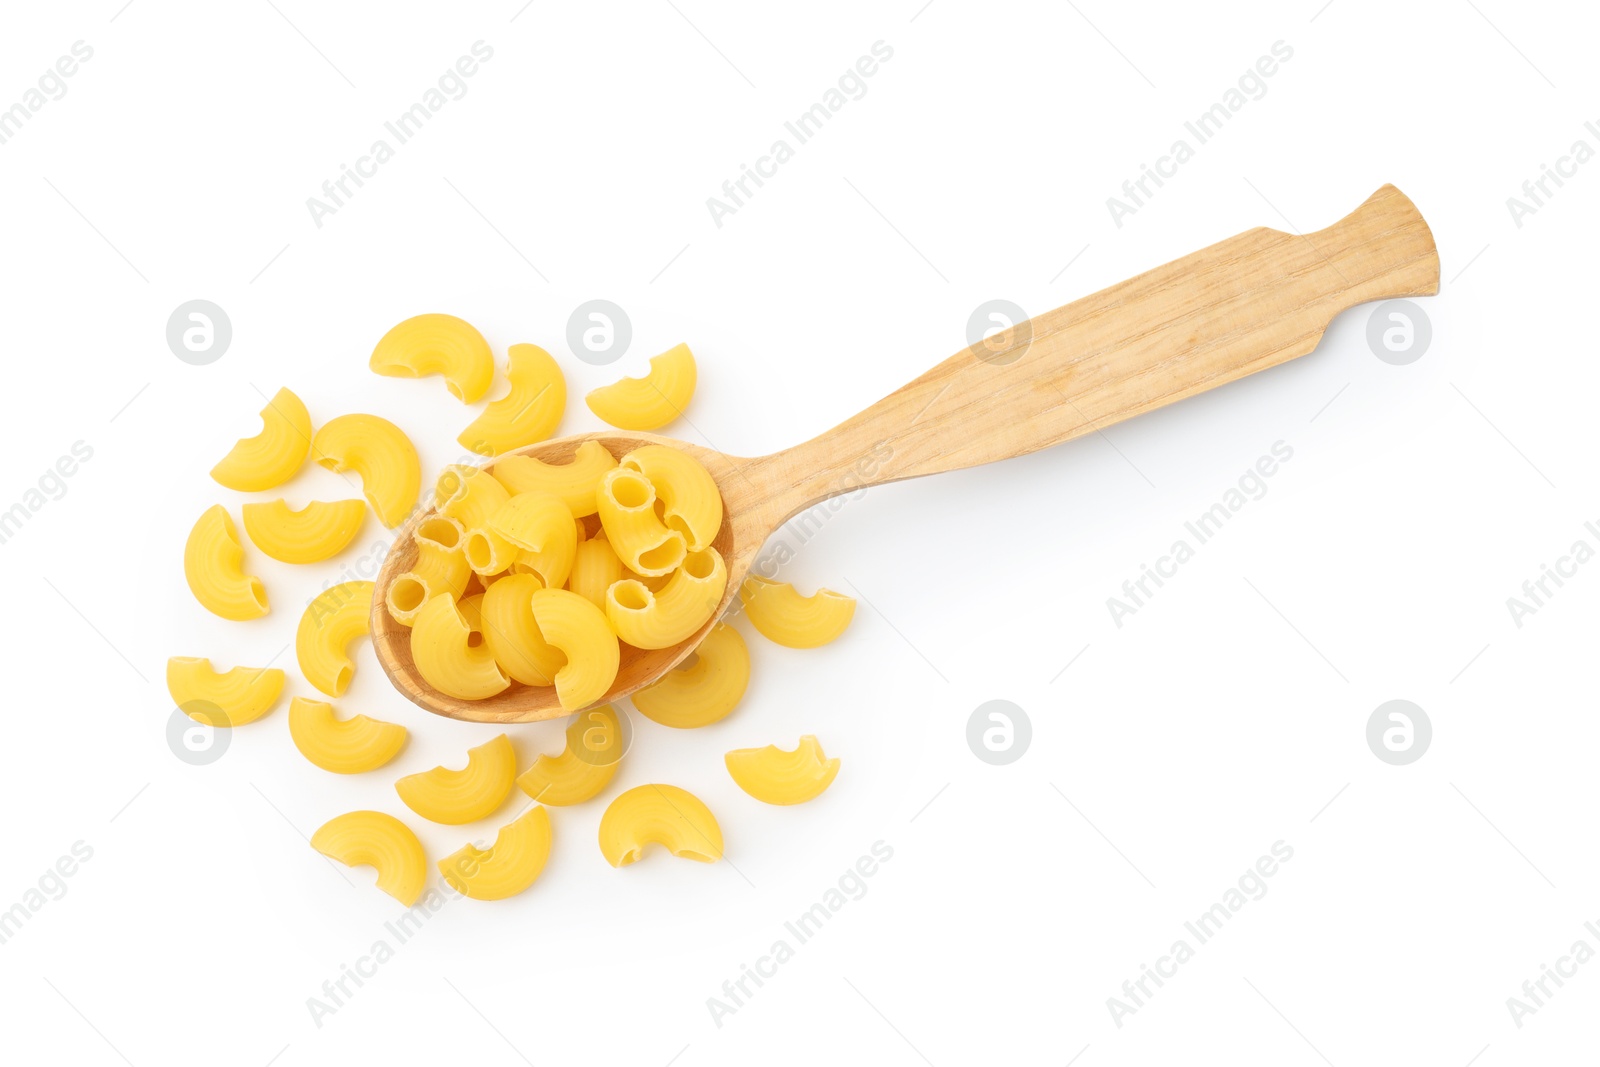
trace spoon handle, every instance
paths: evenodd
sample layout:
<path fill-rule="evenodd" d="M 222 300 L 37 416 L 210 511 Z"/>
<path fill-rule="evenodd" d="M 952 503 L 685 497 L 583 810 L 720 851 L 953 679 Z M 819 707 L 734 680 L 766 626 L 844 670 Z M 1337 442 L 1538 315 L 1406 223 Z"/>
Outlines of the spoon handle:
<path fill-rule="evenodd" d="M 827 433 L 790 449 L 746 462 L 744 483 L 766 487 L 765 517 L 774 524 L 826 498 L 865 486 L 983 464 L 1032 452 L 1077 437 L 1310 352 L 1338 312 L 1367 300 L 1437 293 L 1440 267 L 1431 231 L 1409 198 L 1387 184 L 1349 215 L 1323 230 L 1301 235 L 1257 227 L 1034 318 L 956 355 Z"/>

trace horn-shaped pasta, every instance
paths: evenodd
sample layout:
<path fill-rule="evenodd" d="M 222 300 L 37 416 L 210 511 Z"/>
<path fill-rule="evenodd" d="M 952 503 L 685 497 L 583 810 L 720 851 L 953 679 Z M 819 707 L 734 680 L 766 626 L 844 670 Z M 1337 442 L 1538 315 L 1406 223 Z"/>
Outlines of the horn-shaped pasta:
<path fill-rule="evenodd" d="M 855 607 L 855 599 L 824 588 L 809 596 L 802 596 L 792 585 L 752 575 L 742 584 L 738 595 L 752 624 L 759 633 L 778 644 L 793 648 L 812 648 L 831 642 L 841 634 L 851 621 Z"/>
<path fill-rule="evenodd" d="M 697 797 L 678 787 L 661 784 L 646 784 L 626 791 L 613 800 L 602 816 L 598 836 L 603 855 L 613 867 L 625 866 L 639 859 L 649 843 L 661 844 L 676 856 L 703 862 L 715 862 L 723 854 L 723 840 L 719 825 L 710 811 Z"/>
<path fill-rule="evenodd" d="M 634 470 L 620 467 L 607 473 L 602 480 L 596 498 L 599 517 L 608 540 L 625 567 L 642 575 L 655 576 L 668 574 L 681 564 L 687 551 L 687 541 L 682 533 L 668 529 L 657 515 L 655 489 L 645 476 Z"/>
<path fill-rule="evenodd" d="M 427 861 L 422 846 L 415 833 L 399 820 L 385 813 L 373 811 L 354 811 L 335 817 L 317 830 L 310 839 L 312 847 L 323 854 L 348 866 L 372 866 L 378 871 L 377 886 L 407 907 L 412 906 L 421 894 L 426 881 Z"/>
<path fill-rule="evenodd" d="M 811 800 L 828 788 L 837 774 L 840 763 L 838 758 L 827 759 L 815 735 L 803 735 L 794 751 L 786 751 L 773 744 L 760 748 L 736 749 L 725 754 L 725 763 L 732 778 L 743 791 L 758 800 L 771 805 L 791 805 Z"/>
<path fill-rule="evenodd" d="M 463 596 L 472 573 L 465 555 L 465 532 L 458 521 L 441 516 L 433 516 L 423 521 L 412 536 L 419 554 L 411 570 L 398 575 L 392 580 L 386 593 L 386 607 L 392 618 L 403 625 L 411 626 L 417 613 L 434 596 L 445 592 L 458 600 Z"/>
<path fill-rule="evenodd" d="M 480 609 L 482 594 L 465 598 L 458 604 L 446 593 L 432 597 L 417 614 L 413 622 L 410 645 L 413 660 L 419 673 L 433 688 L 458 699 L 481 700 L 504 691 L 511 682 L 498 665 L 482 634 Z"/>
<path fill-rule="evenodd" d="M 468 404 L 476 403 L 489 389 L 493 376 L 493 357 L 490 347 L 478 330 L 460 318 L 446 314 L 433 313 L 414 316 L 394 326 L 380 339 L 369 360 L 370 370 L 385 376 L 414 378 L 442 374 L 452 395 Z"/>
<path fill-rule="evenodd" d="M 530 574 L 513 574 L 494 581 L 483 595 L 481 610 L 484 640 L 501 670 L 516 681 L 526 685 L 549 686 L 566 662 L 566 657 L 546 641 L 534 620 L 532 609 L 532 594 L 545 587 L 537 576 Z"/>
<path fill-rule="evenodd" d="M 736 707 L 747 689 L 750 673 L 749 653 L 745 641 L 736 629 L 725 623 L 718 623 L 695 649 L 695 663 L 669 672 L 659 681 L 632 694 L 632 704 L 642 714 L 661 725 L 677 728 L 696 728 L 720 721 Z"/>
<path fill-rule="evenodd" d="M 611 585 L 623 577 L 623 567 L 615 552 L 606 539 L 585 540 L 576 545 L 574 558 L 567 583 L 568 588 L 589 600 L 604 611 L 607 593 Z"/>
<path fill-rule="evenodd" d="M 533 884 L 541 874 L 549 855 L 552 837 L 547 809 L 536 806 L 499 830 L 493 845 L 489 850 L 481 850 L 470 844 L 439 861 L 437 865 L 445 881 L 463 895 L 476 900 L 501 900 L 517 895 Z"/>
<path fill-rule="evenodd" d="M 622 756 L 625 742 L 619 718 L 613 706 L 605 705 L 580 712 L 566 729 L 566 748 L 558 755 L 540 755 L 530 768 L 517 778 L 517 786 L 538 803 L 555 806 L 569 806 L 589 800 L 604 790 L 614 777 Z"/>
<path fill-rule="evenodd" d="M 242 568 L 243 550 L 234 524 L 223 505 L 215 505 L 202 514 L 190 532 L 185 548 L 184 566 L 187 582 L 197 601 L 208 610 L 226 620 L 241 621 L 260 617 L 268 613 L 268 599 L 264 585 L 259 578 L 245 574 Z"/>
<path fill-rule="evenodd" d="M 197 657 L 170 657 L 167 664 L 166 681 L 174 704 L 195 720 L 214 727 L 243 725 L 259 719 L 276 705 L 285 683 L 284 671 L 272 668 L 235 667 L 225 672 L 216 672 L 209 659 Z"/>
<path fill-rule="evenodd" d="M 291 702 L 289 713 L 289 729 L 294 746 L 314 765 L 334 773 L 353 774 L 374 770 L 390 762 L 404 748 L 408 731 L 402 726 L 359 715 L 341 721 L 330 704 L 296 696 Z"/>
<path fill-rule="evenodd" d="M 508 350 L 507 375 L 511 389 L 504 398 L 492 402 L 458 437 L 458 443 L 471 451 L 488 456 L 495 456 L 548 438 L 554 433 L 563 415 L 567 397 L 565 379 L 557 363 L 543 348 L 530 344 L 514 344 Z"/>
<path fill-rule="evenodd" d="M 715 549 L 708 548 L 688 555 L 659 592 L 653 592 L 640 582 L 631 578 L 616 582 L 608 589 L 606 615 L 619 639 L 637 648 L 658 649 L 675 645 L 689 637 L 713 615 L 726 589 L 727 575 L 723 559 Z"/>
<path fill-rule="evenodd" d="M 364 495 L 383 524 L 390 529 L 398 526 L 416 504 L 421 484 L 420 460 L 411 442 L 395 424 L 378 416 L 366 414 L 350 414 L 337 417 L 319 429 L 311 442 L 316 463 L 336 473 L 352 471 L 360 477 Z"/>
<path fill-rule="evenodd" d="M 374 585 L 371 581 L 351 581 L 330 587 L 313 599 L 301 617 L 295 641 L 299 665 L 306 680 L 322 692 L 335 697 L 343 695 L 354 673 L 354 664 L 348 653 L 348 646 L 355 638 L 369 633 L 371 601 Z"/>
<path fill-rule="evenodd" d="M 666 425 L 681 415 L 692 397 L 696 384 L 696 364 L 687 344 L 680 344 L 650 360 L 650 372 L 645 378 L 624 378 L 613 384 L 591 391 L 585 399 L 589 408 L 608 424 L 625 430 L 650 431 Z"/>
<path fill-rule="evenodd" d="M 514 495 L 495 514 L 489 524 L 490 529 L 519 550 L 513 565 L 520 571 L 538 573 L 546 586 L 559 589 L 566 584 L 570 573 L 578 541 L 574 519 L 571 513 L 558 498 L 548 493 L 537 492 Z"/>
<path fill-rule="evenodd" d="M 618 465 L 614 456 L 599 442 L 589 439 L 579 445 L 570 461 L 564 464 L 550 464 L 526 455 L 505 455 L 493 465 L 494 476 L 513 494 L 532 492 L 546 492 L 559 498 L 575 516 L 581 518 L 596 513 L 596 489 L 602 477 Z"/>
<path fill-rule="evenodd" d="M 571 591 L 546 588 L 531 594 L 532 611 L 539 629 L 547 641 L 567 657 L 567 663 L 557 672 L 554 680 L 559 703 L 566 710 L 576 710 L 593 703 L 605 694 L 615 679 L 620 661 L 620 650 L 616 636 L 602 612 L 591 602 Z"/>
<path fill-rule="evenodd" d="M 301 467 L 311 446 L 312 426 L 309 414 L 303 402 L 289 389 L 281 388 L 260 412 L 264 429 L 254 437 L 240 439 L 210 473 L 213 479 L 225 487 L 244 492 L 255 492 L 272 488 L 290 479 Z"/>
<path fill-rule="evenodd" d="M 364 501 L 351 499 L 330 502 L 312 501 L 299 511 L 292 510 L 285 501 L 281 499 L 268 503 L 253 503 L 242 505 L 243 525 L 252 542 L 266 555 L 282 562 L 297 564 L 317 562 L 330 558 L 344 549 L 361 529 L 367 507 Z"/>
<path fill-rule="evenodd" d="M 469 749 L 465 768 L 456 771 L 439 765 L 428 771 L 403 777 L 394 784 L 397 792 L 408 808 L 429 821 L 450 825 L 458 825 L 473 822 L 493 814 L 510 794 L 516 775 L 516 755 L 509 738 L 502 734 L 485 744 Z"/>
<path fill-rule="evenodd" d="M 620 465 L 643 474 L 651 483 L 664 507 L 663 516 L 666 526 L 683 534 L 691 552 L 710 546 L 720 529 L 723 516 L 723 502 L 713 477 L 698 461 L 679 449 L 658 445 L 647 445 L 636 449 L 623 458 Z"/>

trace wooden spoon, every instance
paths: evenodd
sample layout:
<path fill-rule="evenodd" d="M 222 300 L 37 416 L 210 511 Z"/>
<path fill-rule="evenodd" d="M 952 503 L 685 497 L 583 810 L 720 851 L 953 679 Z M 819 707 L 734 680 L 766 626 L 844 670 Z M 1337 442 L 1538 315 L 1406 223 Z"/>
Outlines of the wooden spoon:
<path fill-rule="evenodd" d="M 727 561 L 728 589 L 711 621 L 678 647 L 648 651 L 624 647 L 619 673 L 605 701 L 625 696 L 659 678 L 689 654 L 731 602 L 767 537 L 791 516 L 833 496 L 868 486 L 1016 457 L 1071 439 L 1313 351 L 1336 314 L 1363 301 L 1438 292 L 1440 267 L 1431 231 L 1409 198 L 1387 184 L 1347 217 L 1321 231 L 1300 235 L 1255 228 L 1027 321 L 955 355 L 846 422 L 803 444 L 766 456 L 746 459 L 647 433 L 614 431 L 565 437 L 517 450 L 548 462 L 566 462 L 581 442 L 596 439 L 619 457 L 645 443 L 665 444 L 685 450 L 709 469 L 725 498 L 725 521 L 714 545 Z M 371 628 L 380 663 L 400 693 L 429 711 L 464 720 L 494 723 L 528 722 L 565 715 L 551 688 L 517 686 L 486 701 L 461 701 L 434 690 L 417 674 L 410 653 L 408 629 L 393 621 L 384 607 L 388 584 L 416 560 L 412 531 L 433 512 L 427 509 L 404 525 L 377 578 Z"/>

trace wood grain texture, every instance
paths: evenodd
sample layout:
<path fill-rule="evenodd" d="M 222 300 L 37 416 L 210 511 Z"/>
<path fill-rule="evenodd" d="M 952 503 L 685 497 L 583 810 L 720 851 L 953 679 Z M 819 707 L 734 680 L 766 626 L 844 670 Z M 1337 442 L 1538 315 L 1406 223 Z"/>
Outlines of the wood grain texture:
<path fill-rule="evenodd" d="M 1346 218 L 1305 236 L 1255 228 L 1017 325 L 980 351 L 966 348 L 869 408 L 813 440 L 765 457 L 741 458 L 650 434 L 615 431 L 563 438 L 518 450 L 549 462 L 566 462 L 583 440 L 598 440 L 619 457 L 643 443 L 667 444 L 686 450 L 708 468 L 723 494 L 726 516 L 715 546 L 728 562 L 729 586 L 721 605 L 699 632 L 675 648 L 647 651 L 624 647 L 621 668 L 606 703 L 648 684 L 687 656 L 728 606 L 767 537 L 789 517 L 823 500 L 862 487 L 998 461 L 1063 442 L 1311 352 L 1336 314 L 1358 303 L 1438 292 L 1439 261 L 1431 232 L 1413 203 L 1387 184 Z M 383 605 L 388 584 L 416 559 L 411 533 L 433 510 L 421 509 L 400 531 L 377 579 L 371 628 L 380 663 L 399 691 L 425 709 L 463 720 L 504 723 L 540 720 L 568 714 L 556 704 L 553 689 L 517 686 L 488 701 L 459 701 L 439 693 L 417 677 L 409 650 L 409 630 L 391 620 Z"/>

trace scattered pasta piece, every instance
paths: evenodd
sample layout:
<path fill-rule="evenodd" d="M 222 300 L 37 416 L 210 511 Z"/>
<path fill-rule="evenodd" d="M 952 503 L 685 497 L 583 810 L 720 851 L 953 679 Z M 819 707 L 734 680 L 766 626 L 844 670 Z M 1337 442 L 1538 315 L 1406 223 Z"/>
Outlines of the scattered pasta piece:
<path fill-rule="evenodd" d="M 482 594 L 466 597 L 458 604 L 446 593 L 431 598 L 414 618 L 410 642 L 412 657 L 418 672 L 429 685 L 450 696 L 465 700 L 481 700 L 504 691 L 511 681 L 498 665 L 490 647 L 484 640 L 481 617 Z"/>
<path fill-rule="evenodd" d="M 405 747 L 408 731 L 402 726 L 359 715 L 341 721 L 330 704 L 295 696 L 291 702 L 289 713 L 289 729 L 294 746 L 314 765 L 334 773 L 353 774 L 374 770 L 390 762 Z"/>
<path fill-rule="evenodd" d="M 607 539 L 626 568 L 641 575 L 658 576 L 669 574 L 682 563 L 687 552 L 687 540 L 683 534 L 666 526 L 658 515 L 656 491 L 649 479 L 637 471 L 619 466 L 604 476 L 597 491 L 596 502 L 601 523 Z"/>
<path fill-rule="evenodd" d="M 199 603 L 214 614 L 231 621 L 243 621 L 261 617 L 269 612 L 266 589 L 260 579 L 242 572 L 243 551 L 235 525 L 223 506 L 215 505 L 202 514 L 193 527 L 186 542 L 184 558 L 185 575 L 190 589 Z"/>
<path fill-rule="evenodd" d="M 737 630 L 725 623 L 718 623 L 695 648 L 695 663 L 669 672 L 657 682 L 632 693 L 632 704 L 642 714 L 661 725 L 677 728 L 696 728 L 720 721 L 736 707 L 746 691 L 750 674 L 750 661 L 747 646 Z"/>
<path fill-rule="evenodd" d="M 510 794 L 516 775 L 516 755 L 509 738 L 502 733 L 485 744 L 469 749 L 467 766 L 459 771 L 440 766 L 428 771 L 403 777 L 396 782 L 395 787 L 402 801 L 415 813 L 435 823 L 458 825 L 477 821 L 494 813 Z"/>
<path fill-rule="evenodd" d="M 326 694 L 336 697 L 343 695 L 354 673 L 354 664 L 348 653 L 350 642 L 369 632 L 371 600 L 375 584 L 368 581 L 351 581 L 330 587 L 313 599 L 302 615 L 296 634 L 297 659 L 307 681 Z"/>
<path fill-rule="evenodd" d="M 678 787 L 662 784 L 646 784 L 627 790 L 612 801 L 602 816 L 598 834 L 601 851 L 613 868 L 628 865 L 639 859 L 648 844 L 661 844 L 675 856 L 709 863 L 720 859 L 723 852 L 723 840 L 719 825 L 710 811 L 697 797 Z"/>
<path fill-rule="evenodd" d="M 367 513 L 364 501 L 351 499 L 329 502 L 313 501 L 298 511 L 292 510 L 283 499 L 268 503 L 246 503 L 242 509 L 243 525 L 252 542 L 266 555 L 282 562 L 297 564 L 318 562 L 335 556 L 346 547 L 359 531 Z"/>
<path fill-rule="evenodd" d="M 364 495 L 383 524 L 392 529 L 401 524 L 416 504 L 421 486 L 420 460 L 412 443 L 394 423 L 377 416 L 366 414 L 351 414 L 337 417 L 319 429 L 312 440 L 312 451 L 317 464 L 337 473 L 351 470 L 360 477 Z"/>
<path fill-rule="evenodd" d="M 739 591 L 739 597 L 752 624 L 759 633 L 778 644 L 793 648 L 811 648 L 827 644 L 839 636 L 850 623 L 855 609 L 855 599 L 827 589 L 820 589 L 812 596 L 802 596 L 792 585 L 752 575 L 746 579 Z"/>
<path fill-rule="evenodd" d="M 415 316 L 396 325 L 381 338 L 370 357 L 369 366 L 372 371 L 385 376 L 414 378 L 442 374 L 452 395 L 468 404 L 476 403 L 489 389 L 493 376 L 493 356 L 488 344 L 478 330 L 463 320 L 451 315 L 434 313 Z"/>
<path fill-rule="evenodd" d="M 617 382 L 591 391 L 585 401 L 593 413 L 612 426 L 631 431 L 650 431 L 665 426 L 681 415 L 692 397 L 696 384 L 696 364 L 687 344 L 680 344 L 652 359 L 649 374 L 643 378 L 624 378 Z"/>
<path fill-rule="evenodd" d="M 254 492 L 273 488 L 289 480 L 301 467 L 311 446 L 312 428 L 310 416 L 303 402 L 289 389 L 281 388 L 260 412 L 264 429 L 254 437 L 240 439 L 211 472 L 213 479 L 225 487 L 244 492 Z"/>
<path fill-rule="evenodd" d="M 558 364 L 543 348 L 530 344 L 516 344 L 509 347 L 507 369 L 510 391 L 504 398 L 493 402 L 458 436 L 458 443 L 471 451 L 488 456 L 494 456 L 547 439 L 553 435 L 564 413 L 567 396 L 565 380 Z"/>
<path fill-rule="evenodd" d="M 208 659 L 197 657 L 170 657 L 167 664 L 166 681 L 174 704 L 195 720 L 214 727 L 245 725 L 260 718 L 273 708 L 279 700 L 285 681 L 284 671 L 273 668 L 235 667 L 225 672 L 216 672 Z"/>
<path fill-rule="evenodd" d="M 348 866 L 372 866 L 378 871 L 377 886 L 408 908 L 415 904 L 425 885 L 427 866 L 426 856 L 416 834 L 399 820 L 385 813 L 373 811 L 354 811 L 334 818 L 318 829 L 311 838 L 312 847 L 323 854 Z"/>
<path fill-rule="evenodd" d="M 637 471 L 648 479 L 662 504 L 665 526 L 684 535 L 689 551 L 698 551 L 710 546 L 720 530 L 723 517 L 723 502 L 715 481 L 705 467 L 682 450 L 660 445 L 646 445 L 629 452 L 619 466 Z"/>
<path fill-rule="evenodd" d="M 707 548 L 689 554 L 659 592 L 653 592 L 638 580 L 626 579 L 612 584 L 608 590 L 606 616 L 619 639 L 637 648 L 656 649 L 671 647 L 687 639 L 711 618 L 722 599 L 727 583 L 726 567 L 721 556 L 715 549 Z"/>
<path fill-rule="evenodd" d="M 517 778 L 517 786 L 538 803 L 555 806 L 569 806 L 592 799 L 605 789 L 613 779 L 623 754 L 624 738 L 619 717 L 609 704 L 578 713 L 566 730 L 566 748 L 558 756 L 540 755 L 530 768 Z"/>
<path fill-rule="evenodd" d="M 567 662 L 557 673 L 554 680 L 558 701 L 568 711 L 580 709 L 600 699 L 615 679 L 620 663 L 620 650 L 617 637 L 609 625 L 605 614 L 591 602 L 571 591 L 559 589 L 542 589 L 532 594 L 532 610 L 538 628 L 548 642 L 566 656 Z"/>
<path fill-rule="evenodd" d="M 552 837 L 548 813 L 544 807 L 536 806 L 499 830 L 490 850 L 481 850 L 470 844 L 439 861 L 437 865 L 445 882 L 467 897 L 479 900 L 501 900 L 517 895 L 533 884 L 541 874 L 550 853 Z"/>
<path fill-rule="evenodd" d="M 827 759 L 815 735 L 803 735 L 794 751 L 786 751 L 772 744 L 761 748 L 736 749 L 725 754 L 725 763 L 732 778 L 743 791 L 758 800 L 771 805 L 791 805 L 811 800 L 828 788 L 837 774 L 840 763 L 838 758 Z"/>
<path fill-rule="evenodd" d="M 545 492 L 560 498 L 576 518 L 583 518 L 596 512 L 596 489 L 602 477 L 619 463 L 606 447 L 593 439 L 580 443 L 568 464 L 550 464 L 526 455 L 505 455 L 493 464 L 492 473 L 511 494 Z"/>

